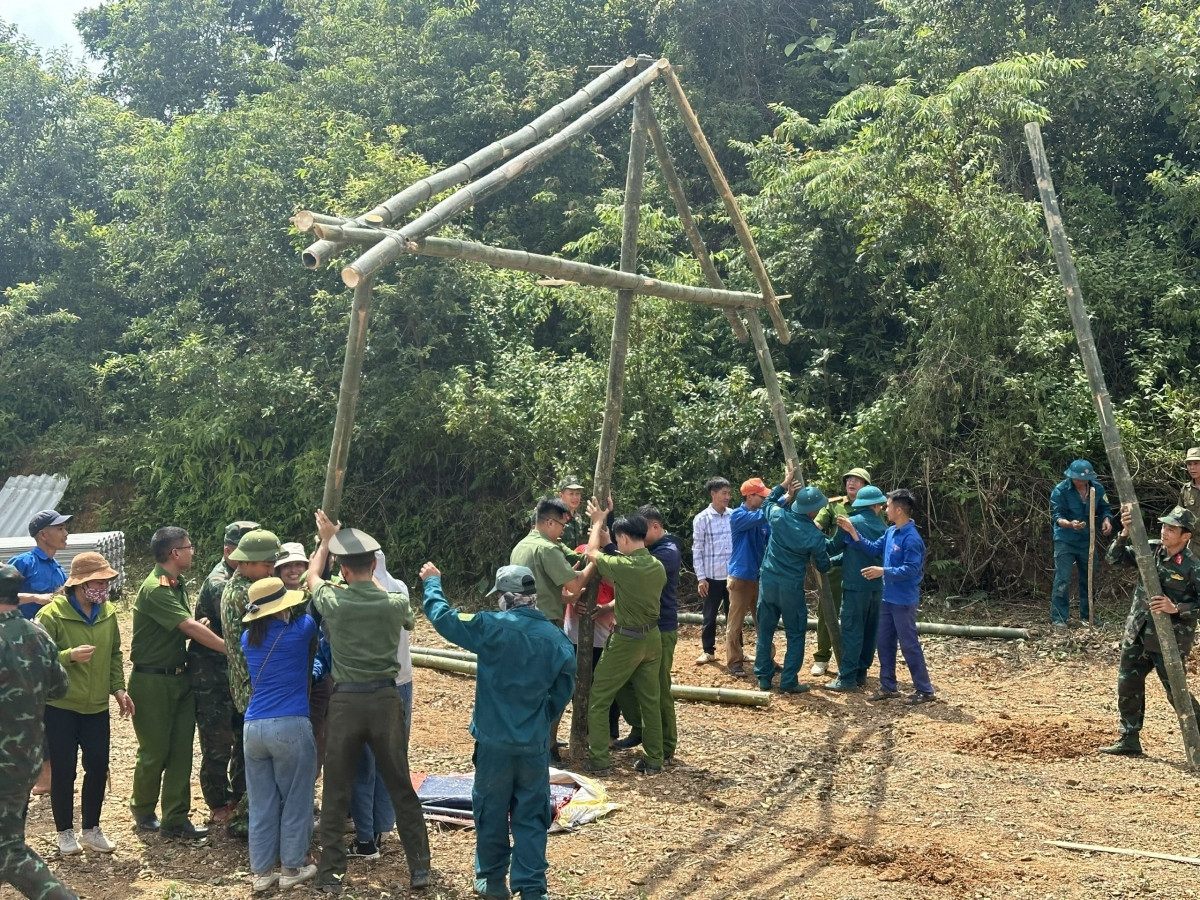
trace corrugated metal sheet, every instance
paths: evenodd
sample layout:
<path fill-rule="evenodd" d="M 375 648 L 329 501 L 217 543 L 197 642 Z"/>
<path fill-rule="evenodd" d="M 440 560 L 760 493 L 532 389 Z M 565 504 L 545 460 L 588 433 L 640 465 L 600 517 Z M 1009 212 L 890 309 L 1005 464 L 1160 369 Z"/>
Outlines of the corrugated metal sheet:
<path fill-rule="evenodd" d="M 120 576 L 111 587 L 118 592 L 124 583 L 124 558 L 125 540 L 122 532 L 105 532 L 101 533 L 69 534 L 67 547 L 57 553 L 54 557 L 69 574 L 72 559 L 80 553 L 94 551 L 101 553 Z M 0 537 L 0 560 L 8 560 L 14 556 L 32 549 L 35 545 L 33 539 L 27 536 L 21 537 Z"/>
<path fill-rule="evenodd" d="M 11 476 L 0 490 L 0 538 L 17 537 L 28 538 L 28 523 L 35 513 L 42 510 L 56 508 L 67 488 L 69 481 L 67 476 L 55 475 Z"/>

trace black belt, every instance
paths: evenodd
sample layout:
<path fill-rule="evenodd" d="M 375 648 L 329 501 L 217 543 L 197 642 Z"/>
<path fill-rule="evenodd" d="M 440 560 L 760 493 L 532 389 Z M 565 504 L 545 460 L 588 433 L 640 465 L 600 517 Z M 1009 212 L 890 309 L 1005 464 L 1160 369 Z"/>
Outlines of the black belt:
<path fill-rule="evenodd" d="M 177 676 L 187 673 L 186 665 L 173 668 L 165 668 L 144 666 L 133 664 L 133 673 L 144 674 Z"/>
<path fill-rule="evenodd" d="M 334 693 L 344 692 L 355 693 L 366 693 L 373 692 L 386 687 L 395 687 L 394 681 L 390 679 L 383 679 L 372 681 L 362 682 L 336 683 L 333 689 Z"/>
<path fill-rule="evenodd" d="M 648 625 L 632 627 L 626 626 L 616 626 L 614 630 L 617 634 L 634 639 L 644 639 L 645 635 L 651 631 L 658 629 L 658 623 L 652 623 Z"/>

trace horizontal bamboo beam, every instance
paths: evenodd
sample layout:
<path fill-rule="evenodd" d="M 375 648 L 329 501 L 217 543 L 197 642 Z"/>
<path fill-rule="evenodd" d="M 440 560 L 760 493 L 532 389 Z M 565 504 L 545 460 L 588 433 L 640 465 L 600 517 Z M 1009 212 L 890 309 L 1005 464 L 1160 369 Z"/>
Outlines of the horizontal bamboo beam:
<path fill-rule="evenodd" d="M 664 58 L 627 81 L 625 85 L 596 107 L 541 143 L 525 151 L 471 184 L 459 190 L 399 230 L 396 238 L 376 244 L 341 272 L 344 280 L 349 287 L 400 257 L 406 248 L 405 244 L 443 225 L 456 215 L 500 190 L 517 178 L 555 156 L 575 141 L 614 115 L 640 91 L 669 69 L 669 64 Z"/>
<path fill-rule="evenodd" d="M 780 310 L 768 275 L 757 250 L 752 236 L 721 167 L 707 140 L 678 79 L 669 65 L 663 72 L 664 80 L 674 100 L 687 129 L 725 206 L 753 273 L 766 300 L 766 305 L 781 342 L 790 343 L 790 332 Z"/>
<path fill-rule="evenodd" d="M 425 656 L 433 656 L 475 662 L 477 655 L 469 651 L 458 649 L 434 648 L 412 646 L 410 649 L 410 654 L 419 654 Z"/>
<path fill-rule="evenodd" d="M 977 638 L 987 638 L 1009 640 L 1030 639 L 1031 635 L 1027 629 L 992 626 L 960 625 L 944 623 L 917 622 L 917 633 L 924 634 Z M 703 624 L 703 616 L 698 613 L 678 613 L 679 624 L 699 625 Z M 814 631 L 817 626 L 817 620 L 811 617 L 807 622 L 807 630 Z M 753 617 L 747 616 L 744 620 L 744 626 L 753 626 L 754 622 Z M 719 615 L 716 622 L 721 625 L 726 624 L 726 616 Z"/>
<path fill-rule="evenodd" d="M 770 704 L 770 694 L 766 692 L 736 689 L 702 687 L 673 684 L 671 689 L 672 697 L 678 700 L 721 703 L 764 707 Z M 461 650 L 459 656 L 452 657 L 447 655 L 454 651 L 410 647 L 413 665 L 420 668 L 428 668 L 473 676 L 477 674 L 475 655 Z"/>
<path fill-rule="evenodd" d="M 684 285 L 662 281 L 644 276 L 564 259 L 470 242 L 439 238 L 423 238 L 408 243 L 407 249 L 415 254 L 471 260 L 497 267 L 569 279 L 585 285 L 631 291 L 637 294 L 695 303 L 716 308 L 755 308 L 763 305 L 763 298 L 757 294 Z"/>
<path fill-rule="evenodd" d="M 626 78 L 628 72 L 636 63 L 632 57 L 607 68 L 602 75 L 594 79 L 566 100 L 552 107 L 536 119 L 514 132 L 496 141 L 456 164 L 416 182 L 356 219 L 359 224 L 366 224 L 369 217 L 378 217 L 381 224 L 390 224 L 408 213 L 419 204 L 449 188 L 474 178 L 485 169 L 547 136 L 549 132 L 593 103 L 595 99 Z M 321 239 L 303 250 L 302 262 L 308 269 L 320 268 L 347 245 L 332 239 Z"/>

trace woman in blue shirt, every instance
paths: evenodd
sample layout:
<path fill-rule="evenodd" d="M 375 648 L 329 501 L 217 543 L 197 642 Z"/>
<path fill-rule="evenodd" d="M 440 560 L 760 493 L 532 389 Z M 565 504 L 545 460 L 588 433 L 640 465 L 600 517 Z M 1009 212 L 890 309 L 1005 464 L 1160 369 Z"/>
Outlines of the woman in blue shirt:
<path fill-rule="evenodd" d="M 260 580 L 249 589 L 249 604 L 243 620 L 250 627 L 240 637 L 250 676 L 251 698 L 245 714 L 244 747 L 249 814 L 249 849 L 254 892 L 265 892 L 277 884 L 284 890 L 313 879 L 318 869 L 304 863 L 313 833 L 313 796 L 317 770 L 315 742 L 309 717 L 308 687 L 317 634 L 315 620 L 306 614 L 291 620 L 291 609 L 306 601 L 303 591 L 288 591 L 279 577 Z M 277 861 L 282 865 L 279 872 L 272 871 Z"/>

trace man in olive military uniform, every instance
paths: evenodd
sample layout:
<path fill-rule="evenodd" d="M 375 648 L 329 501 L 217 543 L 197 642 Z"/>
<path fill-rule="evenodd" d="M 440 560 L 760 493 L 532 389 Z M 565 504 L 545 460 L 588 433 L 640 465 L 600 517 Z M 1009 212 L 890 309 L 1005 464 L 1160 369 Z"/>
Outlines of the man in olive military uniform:
<path fill-rule="evenodd" d="M 814 521 L 827 538 L 838 538 L 840 531 L 837 521 L 839 516 L 851 517 L 859 511 L 853 508 L 859 490 L 870 484 L 870 473 L 864 468 L 851 468 L 842 475 L 844 495 L 830 498 L 827 505 L 819 511 Z M 817 603 L 817 643 L 811 675 L 818 676 L 825 674 L 832 655 L 832 643 L 825 621 L 825 607 Z M 832 567 L 827 575 L 835 612 L 840 616 L 843 590 L 842 571 L 841 567 Z"/>
<path fill-rule="evenodd" d="M 245 792 L 245 765 L 242 744 L 242 714 L 235 709 L 229 687 L 227 656 L 209 649 L 197 641 L 191 641 L 188 650 L 188 668 L 196 704 L 196 716 L 202 757 L 199 780 L 204 799 L 211 811 L 213 824 L 223 824 Z M 236 521 L 225 528 L 222 559 L 216 563 L 201 587 L 194 612 L 194 618 L 206 624 L 217 635 L 224 636 L 220 610 L 222 594 L 226 584 L 236 571 L 229 558 L 245 533 L 261 528 L 257 522 Z"/>
<path fill-rule="evenodd" d="M 1189 511 L 1200 521 L 1200 447 L 1193 447 L 1188 450 L 1185 459 L 1185 464 L 1189 478 L 1188 482 L 1182 486 L 1178 505 Z M 1189 546 L 1193 555 L 1200 559 L 1200 535 L 1193 534 Z"/>
<path fill-rule="evenodd" d="M 1200 605 L 1200 564 L 1187 547 L 1195 531 L 1196 518 L 1190 511 L 1178 506 L 1161 518 L 1160 541 L 1154 542 L 1154 559 L 1163 593 L 1146 600 L 1144 588 L 1140 582 L 1136 587 L 1122 642 L 1117 683 L 1117 693 L 1121 735 L 1120 740 L 1100 751 L 1115 755 L 1141 756 L 1143 751 L 1140 740 L 1145 704 L 1145 679 L 1152 669 L 1156 671 L 1173 706 L 1174 702 L 1151 612 L 1169 614 L 1182 659 L 1186 658 L 1193 644 Z M 1136 558 L 1129 541 L 1130 510 L 1125 507 L 1121 517 L 1123 529 L 1106 554 L 1107 561 L 1115 565 L 1136 566 Z M 1196 716 L 1200 720 L 1200 705 L 1189 695 Z"/>
<path fill-rule="evenodd" d="M 601 550 L 600 535 L 611 507 L 611 498 L 605 509 L 593 497 L 587 506 L 592 525 L 586 552 L 600 576 L 609 578 L 614 586 L 614 609 L 616 624 L 595 671 L 589 707 L 589 758 L 584 768 L 600 776 L 610 774 L 608 711 L 623 686 L 632 685 L 641 714 L 642 757 L 634 767 L 640 774 L 658 775 L 664 762 L 662 715 L 660 703 L 660 661 L 662 645 L 659 623 L 662 591 L 668 580 L 664 566 L 645 546 L 648 529 L 646 519 L 639 515 L 622 516 L 611 526 L 619 554 L 608 554 Z"/>
<path fill-rule="evenodd" d="M 560 542 L 572 550 L 587 542 L 590 527 L 590 523 L 581 506 L 584 488 L 576 475 L 567 475 L 559 484 L 558 497 L 567 507 L 570 513 L 570 517 L 563 530 Z"/>
<path fill-rule="evenodd" d="M 13 565 L 0 566 L 0 883 L 12 884 L 23 896 L 40 900 L 77 900 L 76 896 L 54 876 L 39 855 L 25 844 L 25 821 L 29 794 L 41 769 L 44 738 L 43 716 L 46 700 L 64 697 L 68 688 L 68 675 L 58 660 L 58 649 L 43 629 L 20 613 L 18 596 L 25 578 Z"/>
<path fill-rule="evenodd" d="M 133 721 L 138 747 L 130 806 L 139 830 L 175 837 L 193 838 L 207 835 L 207 828 L 193 826 L 188 817 L 191 804 L 190 785 L 195 725 L 195 701 L 187 671 L 187 639 L 192 639 L 217 652 L 225 652 L 223 639 L 192 616 L 182 575 L 192 564 L 194 547 L 186 530 L 170 525 L 156 530 L 150 542 L 156 565 L 139 589 L 134 605 L 131 650 L 132 671 L 128 680 L 128 693 L 136 705 Z M 162 823 L 154 814 L 161 793 Z"/>
<path fill-rule="evenodd" d="M 408 599 L 400 593 L 388 593 L 374 583 L 375 551 L 382 549 L 372 537 L 354 528 L 341 529 L 320 510 L 315 514 L 320 544 L 310 561 L 305 581 L 312 595 L 312 607 L 323 617 L 331 650 L 334 690 L 329 706 L 319 840 L 322 846 L 316 888 L 326 893 L 340 894 L 346 871 L 346 848 L 342 837 L 355 775 L 365 745 L 370 747 L 396 813 L 397 830 L 405 851 L 413 889 L 427 887 L 430 881 L 430 849 L 420 803 L 411 782 L 407 757 L 408 735 L 403 703 L 394 683 L 399 667 L 397 652 L 403 629 L 412 630 L 415 621 Z M 337 557 L 344 584 L 335 586 L 321 578 L 331 552 Z"/>
<path fill-rule="evenodd" d="M 228 557 L 236 571 L 223 587 L 220 603 L 220 617 L 228 670 L 228 691 L 232 698 L 236 719 L 240 723 L 250 701 L 250 681 L 247 665 L 241 643 L 241 636 L 246 627 L 243 621 L 249 601 L 249 589 L 255 582 L 275 575 L 274 563 L 284 552 L 279 538 L 272 532 L 257 528 L 244 533 Z M 232 836 L 244 838 L 248 836 L 249 809 L 247 796 L 243 793 L 232 812 L 226 818 L 228 831 Z"/>

